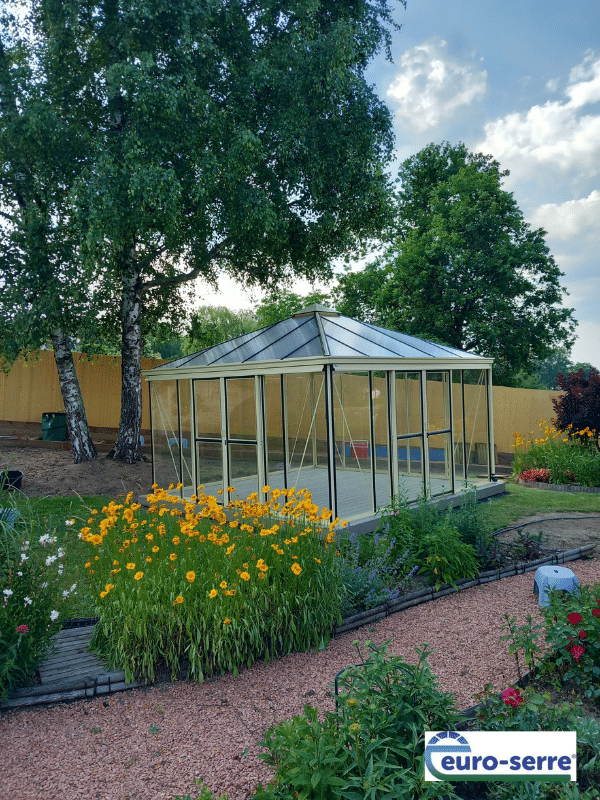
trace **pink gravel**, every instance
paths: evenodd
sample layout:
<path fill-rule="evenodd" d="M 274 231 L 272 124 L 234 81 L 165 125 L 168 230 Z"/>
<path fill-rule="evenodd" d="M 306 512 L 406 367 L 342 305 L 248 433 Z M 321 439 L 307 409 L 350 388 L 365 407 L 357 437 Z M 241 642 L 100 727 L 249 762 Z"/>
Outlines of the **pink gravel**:
<path fill-rule="evenodd" d="M 414 663 L 417 658 L 414 648 L 425 642 L 435 651 L 428 660 L 443 690 L 453 692 L 459 708 L 473 705 L 473 694 L 492 682 L 498 691 L 517 680 L 515 663 L 505 642 L 499 642 L 504 613 L 510 613 L 523 625 L 528 614 L 538 620 L 538 597 L 533 595 L 533 572 L 463 591 L 399 613 L 336 639 L 323 651 L 294 654 L 269 664 L 255 664 L 235 678 L 228 674 L 200 685 L 179 683 L 132 690 L 101 698 L 23 711 L 4 711 L 0 718 L 0 800 L 79 800 L 174 800 L 176 795 L 198 797 L 199 791 L 193 780 L 201 777 L 216 795 L 227 792 L 232 800 L 250 798 L 258 782 L 267 782 L 272 773 L 257 757 L 261 749 L 256 745 L 270 725 L 300 713 L 305 702 L 328 711 L 335 706 L 329 689 L 336 673 L 359 659 L 351 641 L 371 639 L 378 644 L 391 639 L 390 652 Z M 600 560 L 569 563 L 582 584 L 600 583 Z"/>

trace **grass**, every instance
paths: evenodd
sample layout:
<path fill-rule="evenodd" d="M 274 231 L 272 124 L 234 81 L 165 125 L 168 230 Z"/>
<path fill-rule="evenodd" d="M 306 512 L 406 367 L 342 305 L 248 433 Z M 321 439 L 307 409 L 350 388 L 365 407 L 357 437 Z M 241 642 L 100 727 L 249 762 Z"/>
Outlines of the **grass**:
<path fill-rule="evenodd" d="M 512 525 L 518 520 L 524 517 L 545 513 L 563 513 L 576 512 L 594 514 L 600 514 L 600 493 L 596 494 L 557 492 L 538 490 L 515 484 L 507 484 L 507 495 L 491 499 L 487 506 L 487 520 L 490 532 Z"/>

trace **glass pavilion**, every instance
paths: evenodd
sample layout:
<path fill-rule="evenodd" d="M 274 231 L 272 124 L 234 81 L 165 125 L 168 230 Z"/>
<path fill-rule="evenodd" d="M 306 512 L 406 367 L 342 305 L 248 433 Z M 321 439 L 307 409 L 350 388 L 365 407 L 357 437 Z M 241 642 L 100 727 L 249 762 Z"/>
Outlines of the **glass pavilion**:
<path fill-rule="evenodd" d="M 244 498 L 268 485 L 272 488 L 309 488 L 315 503 L 332 509 L 334 516 L 354 521 L 371 519 L 397 495 L 409 501 L 455 495 L 470 485 L 493 494 L 502 487 L 495 484 L 491 388 L 491 360 L 351 319 L 316 304 L 283 321 L 144 372 L 150 386 L 154 482 L 163 487 L 181 482 L 183 497 L 190 497 L 201 484 L 208 495 L 235 486 L 235 495 Z"/>

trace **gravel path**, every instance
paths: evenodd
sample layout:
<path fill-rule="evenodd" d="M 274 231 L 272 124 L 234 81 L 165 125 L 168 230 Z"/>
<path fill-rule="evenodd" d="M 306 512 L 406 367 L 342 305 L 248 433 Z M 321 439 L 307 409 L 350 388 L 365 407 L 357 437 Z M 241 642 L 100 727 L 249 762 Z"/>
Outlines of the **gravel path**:
<path fill-rule="evenodd" d="M 537 597 L 532 594 L 533 574 L 529 573 L 463 591 L 399 613 L 380 622 L 337 638 L 325 651 L 294 654 L 270 664 L 255 664 L 236 678 L 226 675 L 201 685 L 178 683 L 134 690 L 117 695 L 34 710 L 2 713 L 0 717 L 0 800 L 80 800 L 174 800 L 175 795 L 198 797 L 194 779 L 202 777 L 217 795 L 228 791 L 231 800 L 249 798 L 259 781 L 267 782 L 271 772 L 259 759 L 257 743 L 270 725 L 299 713 L 305 703 L 333 710 L 333 701 L 328 690 L 337 672 L 358 660 L 351 641 L 370 639 L 379 644 L 391 639 L 390 652 L 416 662 L 414 646 L 426 641 L 435 651 L 428 660 L 443 689 L 454 693 L 458 707 L 465 708 L 473 704 L 473 695 L 491 681 L 499 691 L 517 679 L 515 665 L 505 643 L 499 643 L 504 613 L 511 613 L 522 624 L 528 614 L 538 617 Z M 600 560 L 569 563 L 582 583 L 600 583 Z"/>

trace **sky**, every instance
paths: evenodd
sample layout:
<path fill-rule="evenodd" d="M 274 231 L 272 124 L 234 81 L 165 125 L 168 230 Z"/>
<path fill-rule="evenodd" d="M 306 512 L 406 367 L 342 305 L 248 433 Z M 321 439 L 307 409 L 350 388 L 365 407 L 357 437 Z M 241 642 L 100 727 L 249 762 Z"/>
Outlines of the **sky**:
<path fill-rule="evenodd" d="M 408 0 L 406 11 L 398 4 L 396 16 L 402 30 L 393 33 L 392 64 L 382 54 L 370 64 L 366 77 L 393 113 L 396 147 L 391 173 L 394 178 L 399 164 L 431 142 L 463 143 L 473 151 L 492 155 L 509 174 L 503 188 L 512 192 L 528 223 L 547 232 L 546 241 L 564 276 L 561 281 L 569 293 L 564 305 L 574 309 L 577 339 L 572 351 L 573 360 L 600 365 L 600 0 L 458 0 Z M 237 286 L 223 279 L 218 293 L 209 293 L 200 287 L 201 302 L 237 308 L 249 307 L 260 298 L 247 295 Z M 299 282 L 293 289 L 304 294 L 312 287 Z"/>

